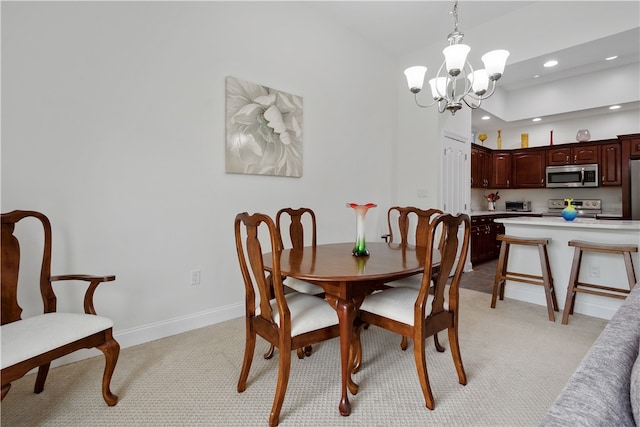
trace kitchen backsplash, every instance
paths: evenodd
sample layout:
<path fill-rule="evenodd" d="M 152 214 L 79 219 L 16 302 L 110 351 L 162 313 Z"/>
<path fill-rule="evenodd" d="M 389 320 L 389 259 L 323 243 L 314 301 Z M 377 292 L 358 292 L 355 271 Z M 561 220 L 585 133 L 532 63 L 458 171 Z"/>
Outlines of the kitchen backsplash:
<path fill-rule="evenodd" d="M 600 187 L 596 188 L 583 188 L 531 189 L 485 189 L 471 188 L 471 211 L 487 211 L 487 195 L 499 191 L 500 198 L 496 204 L 496 210 L 500 211 L 505 210 L 505 201 L 530 201 L 532 212 L 543 212 L 547 211 L 547 203 L 548 199 L 563 199 L 567 198 L 582 199 L 602 199 L 602 210 L 604 214 L 620 214 L 622 211 L 622 200 L 621 187 Z"/>

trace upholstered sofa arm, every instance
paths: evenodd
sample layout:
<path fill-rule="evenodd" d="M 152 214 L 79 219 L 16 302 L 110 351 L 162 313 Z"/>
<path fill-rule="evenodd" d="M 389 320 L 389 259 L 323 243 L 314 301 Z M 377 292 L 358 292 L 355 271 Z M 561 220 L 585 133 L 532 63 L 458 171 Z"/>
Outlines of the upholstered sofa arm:
<path fill-rule="evenodd" d="M 542 421 L 541 426 L 548 427 L 587 426 L 631 426 L 640 425 L 640 419 L 635 419 L 640 403 L 640 394 L 631 380 L 634 364 L 640 364 L 639 348 L 640 344 L 640 284 L 632 291 L 597 339 Z M 639 369 L 634 375 L 640 375 Z"/>
<path fill-rule="evenodd" d="M 72 274 L 68 275 L 58 275 L 49 277 L 51 281 L 84 281 L 90 283 L 85 293 L 84 300 L 84 313 L 96 315 L 93 300 L 93 296 L 96 289 L 99 284 L 104 282 L 115 281 L 115 275 L 103 276 L 97 276 L 81 274 Z"/>

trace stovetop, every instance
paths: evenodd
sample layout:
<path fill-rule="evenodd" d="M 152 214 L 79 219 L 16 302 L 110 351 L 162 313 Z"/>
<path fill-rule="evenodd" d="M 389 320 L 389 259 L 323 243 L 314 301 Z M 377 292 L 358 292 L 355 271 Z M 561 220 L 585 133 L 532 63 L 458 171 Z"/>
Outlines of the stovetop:
<path fill-rule="evenodd" d="M 602 213 L 602 203 L 600 199 L 573 199 L 572 204 L 576 209 L 578 213 L 578 217 L 594 218 L 598 215 Z M 561 216 L 562 210 L 566 207 L 567 203 L 564 199 L 549 199 L 547 204 L 548 210 L 547 212 L 543 213 L 543 216 Z"/>

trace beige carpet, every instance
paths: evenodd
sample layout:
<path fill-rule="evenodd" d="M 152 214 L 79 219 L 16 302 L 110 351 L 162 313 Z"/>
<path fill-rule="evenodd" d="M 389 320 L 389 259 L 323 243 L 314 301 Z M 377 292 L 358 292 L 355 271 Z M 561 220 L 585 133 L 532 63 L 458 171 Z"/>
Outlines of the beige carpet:
<path fill-rule="evenodd" d="M 337 339 L 316 345 L 310 358 L 299 360 L 294 355 L 288 389 L 280 419 L 281 426 L 419 426 L 430 425 L 471 426 L 512 426 L 537 425 L 607 321 L 581 315 L 573 316 L 568 326 L 548 321 L 545 307 L 509 300 L 501 301 L 495 310 L 489 308 L 491 295 L 462 288 L 461 292 L 460 337 L 462 356 L 468 379 L 467 386 L 459 386 L 445 334 L 441 334 L 441 341 L 447 348 L 446 353 L 437 353 L 432 345 L 428 345 L 428 368 L 436 404 L 435 411 L 426 410 L 415 370 L 412 347 L 405 352 L 400 350 L 398 336 L 373 327 L 363 333 L 364 366 L 354 379 L 361 385 L 359 394 L 351 398 L 352 414 L 348 418 L 339 416 L 339 356 Z M 236 388 L 244 347 L 244 319 L 234 320 L 122 350 L 111 388 L 120 398 L 118 405 L 109 409 L 99 392 L 104 359 L 96 357 L 51 370 L 44 392 L 38 396 L 32 393 L 34 375 L 16 381 L 1 406 L 1 424 L 8 426 L 267 426 L 275 389 L 278 360 L 264 360 L 261 355 L 267 348 L 266 342 L 259 340 L 246 392 L 238 395 Z"/>

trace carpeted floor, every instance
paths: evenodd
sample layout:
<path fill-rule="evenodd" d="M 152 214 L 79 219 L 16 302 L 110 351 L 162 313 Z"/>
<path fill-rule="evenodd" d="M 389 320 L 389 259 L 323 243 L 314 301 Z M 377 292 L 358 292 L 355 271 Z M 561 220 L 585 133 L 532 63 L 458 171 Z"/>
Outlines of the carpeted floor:
<path fill-rule="evenodd" d="M 446 353 L 437 353 L 432 345 L 428 345 L 428 369 L 436 403 L 435 411 L 426 410 L 420 389 L 411 345 L 406 353 L 399 349 L 400 337 L 375 327 L 363 332 L 364 367 L 354 377 L 360 388 L 358 395 L 351 397 L 352 413 L 348 418 L 339 416 L 339 343 L 336 339 L 316 345 L 312 356 L 303 360 L 293 357 L 289 384 L 280 420 L 281 426 L 422 426 L 426 425 L 469 426 L 536 426 L 607 321 L 576 314 L 569 325 L 548 321 L 545 307 L 507 299 L 492 311 L 489 294 L 461 288 L 460 339 L 462 355 L 468 379 L 467 386 L 459 386 L 445 334 L 441 334 L 441 341 L 447 348 Z M 277 355 L 271 360 L 264 360 L 261 355 L 267 348 L 266 342 L 259 340 L 246 392 L 240 394 L 235 391 L 244 348 L 244 319 L 233 320 L 122 350 L 111 388 L 120 398 L 118 405 L 110 408 L 105 405 L 100 392 L 103 358 L 97 357 L 52 369 L 43 394 L 32 394 L 34 375 L 16 381 L 1 406 L 1 424 L 8 426 L 266 426 L 275 390 L 277 370 Z"/>

